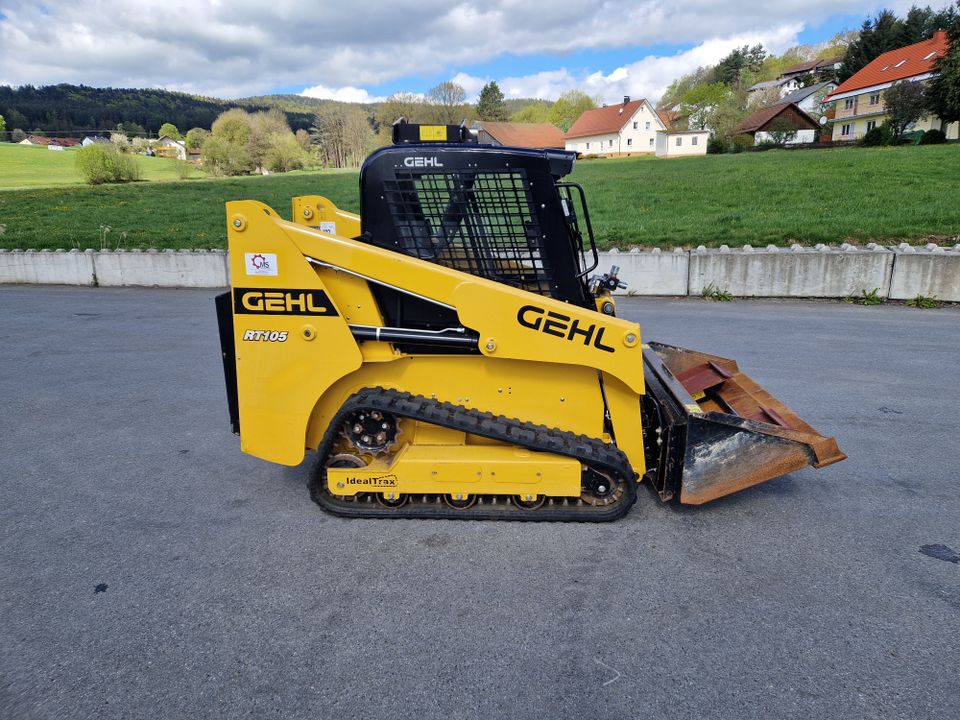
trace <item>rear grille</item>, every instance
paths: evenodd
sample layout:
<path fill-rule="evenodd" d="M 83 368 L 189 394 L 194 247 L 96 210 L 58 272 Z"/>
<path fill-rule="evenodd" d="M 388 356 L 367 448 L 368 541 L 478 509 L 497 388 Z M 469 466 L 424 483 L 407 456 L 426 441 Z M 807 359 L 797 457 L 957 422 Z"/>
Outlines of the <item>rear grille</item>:
<path fill-rule="evenodd" d="M 398 173 L 394 179 L 384 181 L 383 190 L 401 247 L 407 254 L 475 275 L 545 295 L 553 295 L 550 279 L 551 275 L 543 248 L 543 236 L 524 170 L 478 171 Z"/>

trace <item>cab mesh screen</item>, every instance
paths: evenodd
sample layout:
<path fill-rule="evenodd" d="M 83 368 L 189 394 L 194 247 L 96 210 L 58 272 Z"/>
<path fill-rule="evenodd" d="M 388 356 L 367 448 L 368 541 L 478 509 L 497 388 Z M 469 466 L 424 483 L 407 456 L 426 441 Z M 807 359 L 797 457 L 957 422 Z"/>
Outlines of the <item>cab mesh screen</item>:
<path fill-rule="evenodd" d="M 524 170 L 478 171 L 398 173 L 395 179 L 384 181 L 384 193 L 402 250 L 408 254 L 471 274 L 518 287 L 544 295 L 553 295 L 550 280 L 551 275 L 543 249 L 543 237 Z"/>

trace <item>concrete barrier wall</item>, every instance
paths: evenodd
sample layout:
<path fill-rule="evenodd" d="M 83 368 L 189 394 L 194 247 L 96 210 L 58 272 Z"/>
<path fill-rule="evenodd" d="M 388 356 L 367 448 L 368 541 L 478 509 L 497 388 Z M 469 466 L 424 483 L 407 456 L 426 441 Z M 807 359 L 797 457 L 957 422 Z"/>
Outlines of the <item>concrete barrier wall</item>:
<path fill-rule="evenodd" d="M 699 248 L 690 254 L 688 295 L 700 295 L 706 287 L 712 286 L 740 297 L 808 297 L 815 298 L 859 296 L 863 290 L 870 291 L 877 289 L 879 296 L 886 297 L 890 286 L 894 253 L 878 246 L 862 249 L 847 245 L 832 249 L 822 246 L 812 249 L 796 245 L 788 250 L 770 246 L 764 250 L 754 250 L 748 246 L 734 250 L 727 248 L 713 249 Z"/>
<path fill-rule="evenodd" d="M 619 252 L 615 250 L 600 253 L 600 261 L 596 273 L 609 272 L 610 268 L 615 265 L 620 267 L 619 278 L 629 286 L 617 294 L 682 296 L 687 294 L 687 290 L 690 256 L 688 252 L 678 249 L 672 252 L 664 252 L 659 249 L 648 251 L 633 249 L 628 252 Z"/>
<path fill-rule="evenodd" d="M 893 249 L 871 244 L 861 248 L 845 244 L 835 248 L 827 246 L 755 249 L 751 247 L 663 251 L 659 249 L 601 252 L 597 272 L 608 272 L 611 266 L 620 266 L 620 277 L 629 286 L 617 294 L 680 296 L 701 294 L 708 285 L 739 297 L 809 297 L 836 298 L 854 296 L 876 289 L 878 296 L 902 300 L 920 295 L 960 303 L 960 244 L 946 249 L 932 244 L 919 248 L 903 244 Z M 181 287 L 225 287 L 229 282 L 227 256 L 223 250 L 169 251 L 36 251 L 0 250 L 0 283 Z"/>
<path fill-rule="evenodd" d="M 229 284 L 227 269 L 226 252 L 217 250 L 181 251 L 164 250 L 143 252 L 99 252 L 93 256 L 98 285 L 104 286 L 212 287 L 223 287 Z"/>
<path fill-rule="evenodd" d="M 920 251 L 906 245 L 901 245 L 896 254 L 894 270 L 889 296 L 893 299 L 909 299 L 921 295 L 936 298 L 943 301 L 960 302 L 960 244 L 951 250 L 946 250 L 935 245 L 929 245 Z"/>
<path fill-rule="evenodd" d="M 40 251 L 0 250 L 0 283 L 60 284 L 73 285 L 94 285 L 93 251 L 82 252 L 78 250 L 64 251 Z"/>

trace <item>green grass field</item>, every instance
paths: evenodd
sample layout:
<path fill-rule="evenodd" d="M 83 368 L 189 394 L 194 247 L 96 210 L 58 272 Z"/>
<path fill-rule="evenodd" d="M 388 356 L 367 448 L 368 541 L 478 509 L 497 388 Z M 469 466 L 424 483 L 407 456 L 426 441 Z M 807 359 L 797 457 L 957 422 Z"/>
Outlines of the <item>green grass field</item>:
<path fill-rule="evenodd" d="M 62 151 L 51 151 L 42 146 L 26 146 L 8 143 L 0 143 L 0 191 L 15 189 L 57 186 L 84 185 L 85 181 L 75 168 L 75 158 L 78 150 L 73 148 Z M 143 181 L 174 181 L 179 179 L 178 162 L 172 159 L 145 157 L 137 157 L 143 172 Z"/>
<path fill-rule="evenodd" d="M 571 178 L 585 187 L 595 231 L 603 247 L 632 245 L 672 246 L 814 243 L 920 240 L 958 241 L 960 227 L 960 144 L 941 146 L 770 152 L 664 160 L 649 157 L 582 161 Z M 110 226 L 109 247 L 205 248 L 225 246 L 224 201 L 256 198 L 289 218 L 291 196 L 303 194 L 324 194 L 344 209 L 358 210 L 358 188 L 356 172 L 300 172 L 283 175 L 92 187 L 61 187 L 0 192 L 0 224 L 5 226 L 0 248 L 100 248 L 100 226 Z"/>

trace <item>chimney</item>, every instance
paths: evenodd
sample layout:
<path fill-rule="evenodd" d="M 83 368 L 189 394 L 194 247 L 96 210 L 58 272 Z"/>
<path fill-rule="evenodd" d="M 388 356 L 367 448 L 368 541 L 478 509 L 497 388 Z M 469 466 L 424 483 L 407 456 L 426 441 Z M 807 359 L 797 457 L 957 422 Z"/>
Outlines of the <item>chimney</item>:
<path fill-rule="evenodd" d="M 945 30 L 941 28 L 936 30 L 931 38 L 934 43 L 947 43 L 947 34 Z"/>
<path fill-rule="evenodd" d="M 628 104 L 631 100 L 630 96 L 629 95 L 625 95 L 623 98 L 623 103 L 624 105 Z"/>

